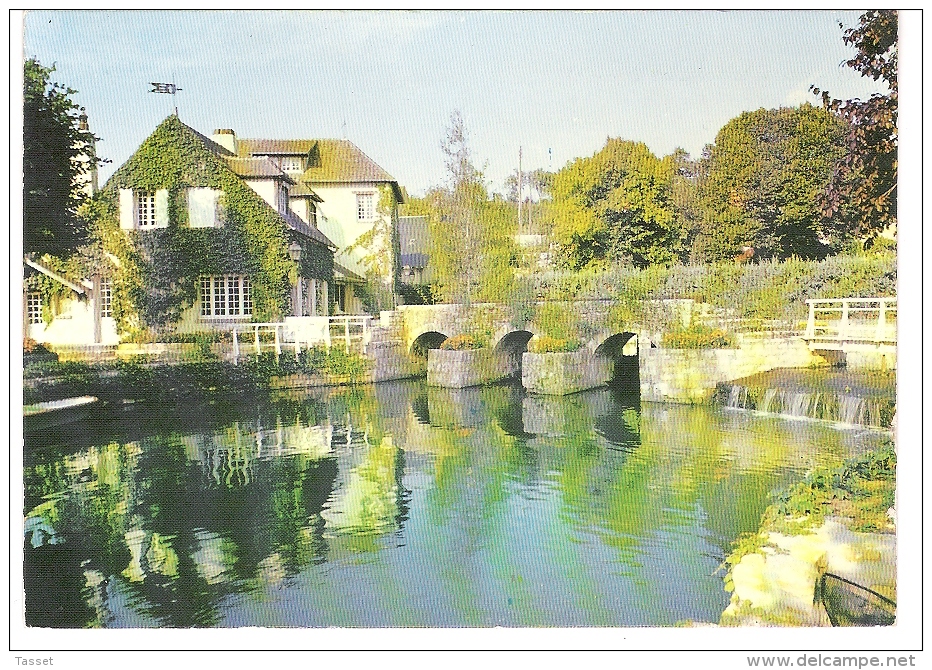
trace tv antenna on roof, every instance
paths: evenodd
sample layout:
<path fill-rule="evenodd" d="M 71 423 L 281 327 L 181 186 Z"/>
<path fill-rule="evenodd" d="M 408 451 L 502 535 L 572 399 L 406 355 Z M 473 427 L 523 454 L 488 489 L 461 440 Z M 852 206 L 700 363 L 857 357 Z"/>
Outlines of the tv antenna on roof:
<path fill-rule="evenodd" d="M 149 82 L 153 88 L 148 92 L 169 94 L 175 96 L 176 92 L 183 90 L 174 83 L 169 83 Z M 178 110 L 177 105 L 175 102 L 174 109 L 175 116 L 178 116 Z"/>

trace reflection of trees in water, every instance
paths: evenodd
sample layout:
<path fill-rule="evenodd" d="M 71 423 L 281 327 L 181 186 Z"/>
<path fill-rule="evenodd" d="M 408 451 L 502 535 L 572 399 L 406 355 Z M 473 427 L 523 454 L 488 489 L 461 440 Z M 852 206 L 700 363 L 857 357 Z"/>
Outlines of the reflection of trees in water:
<path fill-rule="evenodd" d="M 32 625 L 106 625 L 110 617 L 107 600 L 115 575 L 131 607 L 167 626 L 200 626 L 218 623 L 217 603 L 225 594 L 278 581 L 311 563 L 326 560 L 323 512 L 336 476 L 336 460 L 327 454 L 326 435 L 319 427 L 277 424 L 270 432 L 284 438 L 277 446 L 267 432 L 237 422 L 211 435 L 154 434 L 137 444 L 112 444 L 62 456 L 35 456 L 24 472 L 27 504 L 49 498 L 29 511 L 25 572 L 28 618 Z M 54 596 L 46 589 L 50 565 L 58 565 Z"/>

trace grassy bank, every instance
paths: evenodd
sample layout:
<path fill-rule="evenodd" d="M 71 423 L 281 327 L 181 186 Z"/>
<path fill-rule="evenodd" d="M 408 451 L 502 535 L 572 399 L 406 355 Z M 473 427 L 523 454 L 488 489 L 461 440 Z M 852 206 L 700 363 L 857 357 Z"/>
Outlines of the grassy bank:
<path fill-rule="evenodd" d="M 171 364 L 160 364 L 156 359 L 140 356 L 127 360 L 94 364 L 81 362 L 48 360 L 27 363 L 24 367 L 24 405 L 84 395 L 95 396 L 106 402 L 171 400 L 191 396 L 218 397 L 272 387 L 277 379 L 294 375 L 303 375 L 354 383 L 362 383 L 368 380 L 369 361 L 360 355 L 348 354 L 336 348 L 329 350 L 315 348 L 303 352 L 297 358 L 292 352 L 284 352 L 277 358 L 272 351 L 250 357 L 237 365 L 206 355 L 200 359 Z"/>
<path fill-rule="evenodd" d="M 744 535 L 735 542 L 732 553 L 726 558 L 726 564 L 733 566 L 749 553 L 760 553 L 766 542 L 767 534 L 773 532 L 788 535 L 804 534 L 819 526 L 830 516 L 840 520 L 853 531 L 884 533 L 891 532 L 888 511 L 895 504 L 896 454 L 892 442 L 885 447 L 856 456 L 834 467 L 817 468 L 807 475 L 804 480 L 781 491 L 763 514 L 759 532 Z"/>

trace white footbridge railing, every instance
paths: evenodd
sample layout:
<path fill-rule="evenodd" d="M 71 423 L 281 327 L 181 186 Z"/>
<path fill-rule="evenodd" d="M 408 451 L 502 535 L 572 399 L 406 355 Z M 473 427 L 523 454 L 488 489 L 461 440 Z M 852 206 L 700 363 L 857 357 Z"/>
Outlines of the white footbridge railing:
<path fill-rule="evenodd" d="M 342 315 L 338 316 L 288 317 L 282 322 L 236 324 L 232 328 L 232 345 L 234 362 L 238 361 L 241 355 L 252 353 L 259 355 L 264 350 L 274 350 L 277 357 L 284 350 L 293 350 L 296 355 L 309 348 L 322 345 L 329 349 L 336 344 L 342 346 L 347 353 L 352 349 L 365 354 L 372 336 L 371 317 L 367 315 Z"/>
<path fill-rule="evenodd" d="M 895 345 L 897 340 L 896 316 L 897 312 L 897 300 L 894 296 L 885 298 L 860 298 L 807 300 L 809 312 L 806 330 L 804 336 L 811 346 L 817 344 L 822 348 L 840 347 L 842 343 L 884 345 Z"/>

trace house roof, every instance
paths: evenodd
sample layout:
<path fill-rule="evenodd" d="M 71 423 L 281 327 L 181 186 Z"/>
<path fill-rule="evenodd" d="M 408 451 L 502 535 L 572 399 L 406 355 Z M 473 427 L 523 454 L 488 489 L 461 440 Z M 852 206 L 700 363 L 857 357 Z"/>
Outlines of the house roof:
<path fill-rule="evenodd" d="M 314 139 L 294 140 L 260 139 L 237 138 L 237 153 L 242 156 L 255 155 L 306 155 L 314 144 L 318 141 Z"/>
<path fill-rule="evenodd" d="M 300 139 L 294 140 L 248 139 L 237 139 L 237 148 L 239 156 L 276 155 L 306 156 L 308 163 L 307 168 L 298 181 L 315 184 L 378 182 L 391 184 L 401 202 L 400 190 L 395 179 L 349 140 L 325 139 Z"/>
<path fill-rule="evenodd" d="M 426 257 L 430 247 L 428 220 L 426 216 L 400 216 L 398 220 L 398 232 L 400 253 L 404 256 L 410 254 Z M 406 265 L 416 265 L 416 263 L 402 263 Z"/>
<path fill-rule="evenodd" d="M 317 194 L 304 182 L 300 182 L 289 190 L 289 197 L 304 197 L 306 196 L 317 202 L 323 202 L 323 199 Z"/>
<path fill-rule="evenodd" d="M 296 182 L 266 157 L 236 156 L 224 147 L 180 121 L 177 116 L 171 115 L 155 130 L 147 141 L 167 130 L 177 130 L 200 143 L 224 166 L 241 179 L 273 178 L 286 180 L 292 184 Z M 336 245 L 321 231 L 307 224 L 292 212 L 282 213 L 272 209 L 285 222 L 288 228 L 332 249 L 336 249 Z M 126 173 L 133 163 L 137 150 L 109 179 L 104 188 L 121 188 L 126 181 Z M 189 183 L 198 184 L 206 183 L 201 169 L 190 169 Z M 262 198 L 259 194 L 254 194 L 264 205 L 271 208 Z M 192 148 L 188 147 L 189 153 Z"/>
<path fill-rule="evenodd" d="M 85 288 L 67 279 L 61 275 L 42 264 L 24 255 L 24 264 L 30 269 L 41 273 L 60 283 L 70 289 L 74 292 L 82 295 L 86 294 Z"/>
<path fill-rule="evenodd" d="M 358 274 L 350 270 L 341 264 L 334 262 L 334 272 L 335 278 L 342 279 L 350 283 L 356 283 L 365 282 L 365 278 Z"/>
<path fill-rule="evenodd" d="M 318 229 L 306 223 L 291 211 L 284 214 L 279 213 L 290 229 L 308 237 L 333 249 L 338 248 L 325 234 Z"/>
<path fill-rule="evenodd" d="M 264 179 L 268 178 L 285 180 L 292 184 L 296 182 L 267 157 L 246 158 L 234 157 L 231 155 L 223 157 L 229 168 L 238 176 L 245 179 Z"/>

